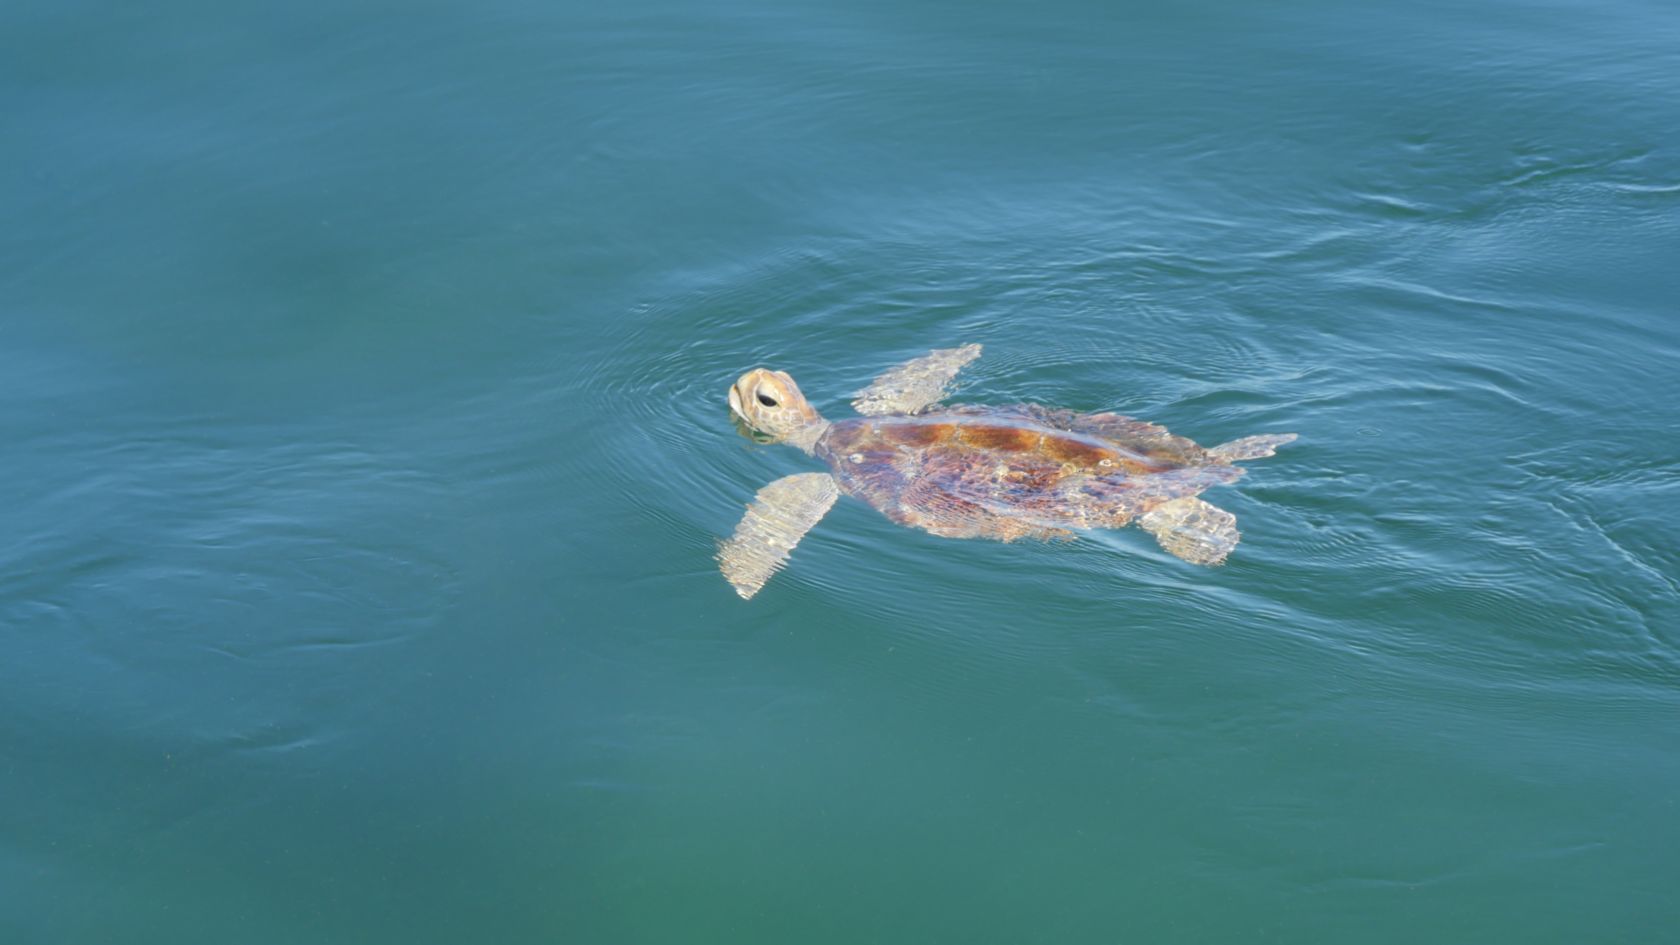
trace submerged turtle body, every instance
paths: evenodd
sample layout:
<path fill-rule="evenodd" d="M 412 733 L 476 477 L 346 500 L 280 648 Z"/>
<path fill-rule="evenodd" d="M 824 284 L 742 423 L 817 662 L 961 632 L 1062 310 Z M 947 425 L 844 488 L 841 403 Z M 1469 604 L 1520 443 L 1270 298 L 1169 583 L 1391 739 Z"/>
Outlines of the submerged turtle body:
<path fill-rule="evenodd" d="M 815 455 L 828 463 L 842 491 L 868 502 L 895 522 L 945 537 L 998 539 L 1071 537 L 1070 529 L 1122 527 L 1153 506 L 1241 477 L 1243 470 L 1160 427 L 1113 414 L 1085 414 L 1026 405 L 1002 407 L 957 406 L 920 415 L 895 415 L 835 422 L 815 446 Z"/>
<path fill-rule="evenodd" d="M 932 352 L 882 375 L 853 402 L 863 417 L 830 423 L 817 415 L 787 374 L 757 369 L 742 376 L 728 392 L 732 411 L 757 439 L 788 442 L 826 462 L 832 472 L 791 475 L 762 489 L 733 535 L 719 547 L 722 572 L 743 598 L 756 593 L 842 492 L 865 501 L 897 523 L 951 538 L 1068 538 L 1077 529 L 1121 527 L 1135 521 L 1154 534 L 1165 550 L 1196 564 L 1220 564 L 1240 540 L 1233 516 L 1195 497 L 1205 489 L 1240 478 L 1244 471 L 1233 462 L 1270 455 L 1295 434 L 1258 435 L 1208 449 L 1151 423 L 1111 413 L 1085 414 L 1033 405 L 936 407 L 950 379 L 980 352 L 978 344 Z"/>

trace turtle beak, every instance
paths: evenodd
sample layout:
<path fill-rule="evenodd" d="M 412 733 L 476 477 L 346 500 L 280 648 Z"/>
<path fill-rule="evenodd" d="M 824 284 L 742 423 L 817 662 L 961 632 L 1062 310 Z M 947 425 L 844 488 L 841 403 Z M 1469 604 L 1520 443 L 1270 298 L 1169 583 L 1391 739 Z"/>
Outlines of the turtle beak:
<path fill-rule="evenodd" d="M 741 397 L 736 385 L 732 385 L 728 392 L 728 399 L 731 412 L 735 415 L 740 417 L 744 420 L 746 418 L 742 408 L 742 402 Z"/>

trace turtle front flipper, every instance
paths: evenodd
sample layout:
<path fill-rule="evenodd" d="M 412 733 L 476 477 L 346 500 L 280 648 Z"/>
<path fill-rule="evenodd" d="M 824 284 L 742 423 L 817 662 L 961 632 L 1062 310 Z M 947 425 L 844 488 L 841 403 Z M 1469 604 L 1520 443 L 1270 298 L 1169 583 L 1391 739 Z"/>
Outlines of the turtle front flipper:
<path fill-rule="evenodd" d="M 1207 565 L 1220 565 L 1241 538 L 1235 524 L 1235 516 L 1196 497 L 1191 496 L 1174 499 L 1156 506 L 1138 519 L 1139 525 L 1154 535 L 1166 551 L 1191 563 Z"/>
<path fill-rule="evenodd" d="M 784 477 L 760 489 L 731 537 L 719 543 L 717 557 L 722 573 L 743 599 L 750 599 L 784 563 L 803 535 L 818 522 L 837 499 L 839 492 L 836 481 L 827 473 L 805 473 Z"/>
<path fill-rule="evenodd" d="M 913 414 L 943 399 L 947 385 L 964 366 L 981 355 L 980 344 L 969 344 L 956 348 L 935 350 L 922 357 L 911 360 L 880 375 L 866 388 L 857 392 L 852 405 L 858 413 L 867 415 Z"/>

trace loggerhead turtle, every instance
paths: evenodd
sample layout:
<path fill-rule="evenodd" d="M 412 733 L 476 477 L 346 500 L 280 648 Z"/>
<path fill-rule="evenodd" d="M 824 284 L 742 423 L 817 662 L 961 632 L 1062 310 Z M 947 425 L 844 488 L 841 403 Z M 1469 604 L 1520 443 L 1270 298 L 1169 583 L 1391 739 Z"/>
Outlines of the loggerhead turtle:
<path fill-rule="evenodd" d="M 751 598 L 786 560 L 795 545 L 844 492 L 868 502 L 893 521 L 947 538 L 1072 538 L 1072 529 L 1122 527 L 1134 519 L 1170 553 L 1196 564 L 1219 565 L 1240 540 L 1234 516 L 1196 497 L 1208 487 L 1237 480 L 1245 472 L 1233 462 L 1273 455 L 1276 447 L 1296 439 L 1296 434 L 1265 434 L 1207 449 L 1160 426 L 1112 413 L 1087 414 L 1033 405 L 935 407 L 958 370 L 981 354 L 980 344 L 935 351 L 890 370 L 854 396 L 853 406 L 863 417 L 829 423 L 810 406 L 788 373 L 758 368 L 743 374 L 727 392 L 731 411 L 759 442 L 786 442 L 825 461 L 831 472 L 787 475 L 760 490 L 731 537 L 719 545 L 720 570 L 742 598 Z"/>

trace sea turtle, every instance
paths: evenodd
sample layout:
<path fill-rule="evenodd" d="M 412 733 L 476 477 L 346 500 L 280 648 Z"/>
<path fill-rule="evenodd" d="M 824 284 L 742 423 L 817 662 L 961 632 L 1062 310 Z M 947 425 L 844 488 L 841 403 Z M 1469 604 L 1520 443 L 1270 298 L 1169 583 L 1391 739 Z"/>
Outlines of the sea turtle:
<path fill-rule="evenodd" d="M 1296 439 L 1295 433 L 1249 436 L 1209 449 L 1153 424 L 1112 413 L 1088 414 L 1033 405 L 936 407 L 957 371 L 981 354 L 980 344 L 933 351 L 887 372 L 854 396 L 853 406 L 862 417 L 829 423 L 810 406 L 788 373 L 759 368 L 742 375 L 727 392 L 731 412 L 759 442 L 786 442 L 826 462 L 831 472 L 791 474 L 760 489 L 732 536 L 719 544 L 718 560 L 724 575 L 742 598 L 752 598 L 843 492 L 864 500 L 895 522 L 945 537 L 998 539 L 1072 537 L 1072 529 L 1121 527 L 1135 520 L 1174 555 L 1196 564 L 1219 565 L 1240 540 L 1234 516 L 1195 497 L 1208 487 L 1237 480 L 1245 472 L 1233 462 L 1273 455 L 1275 447 Z"/>

